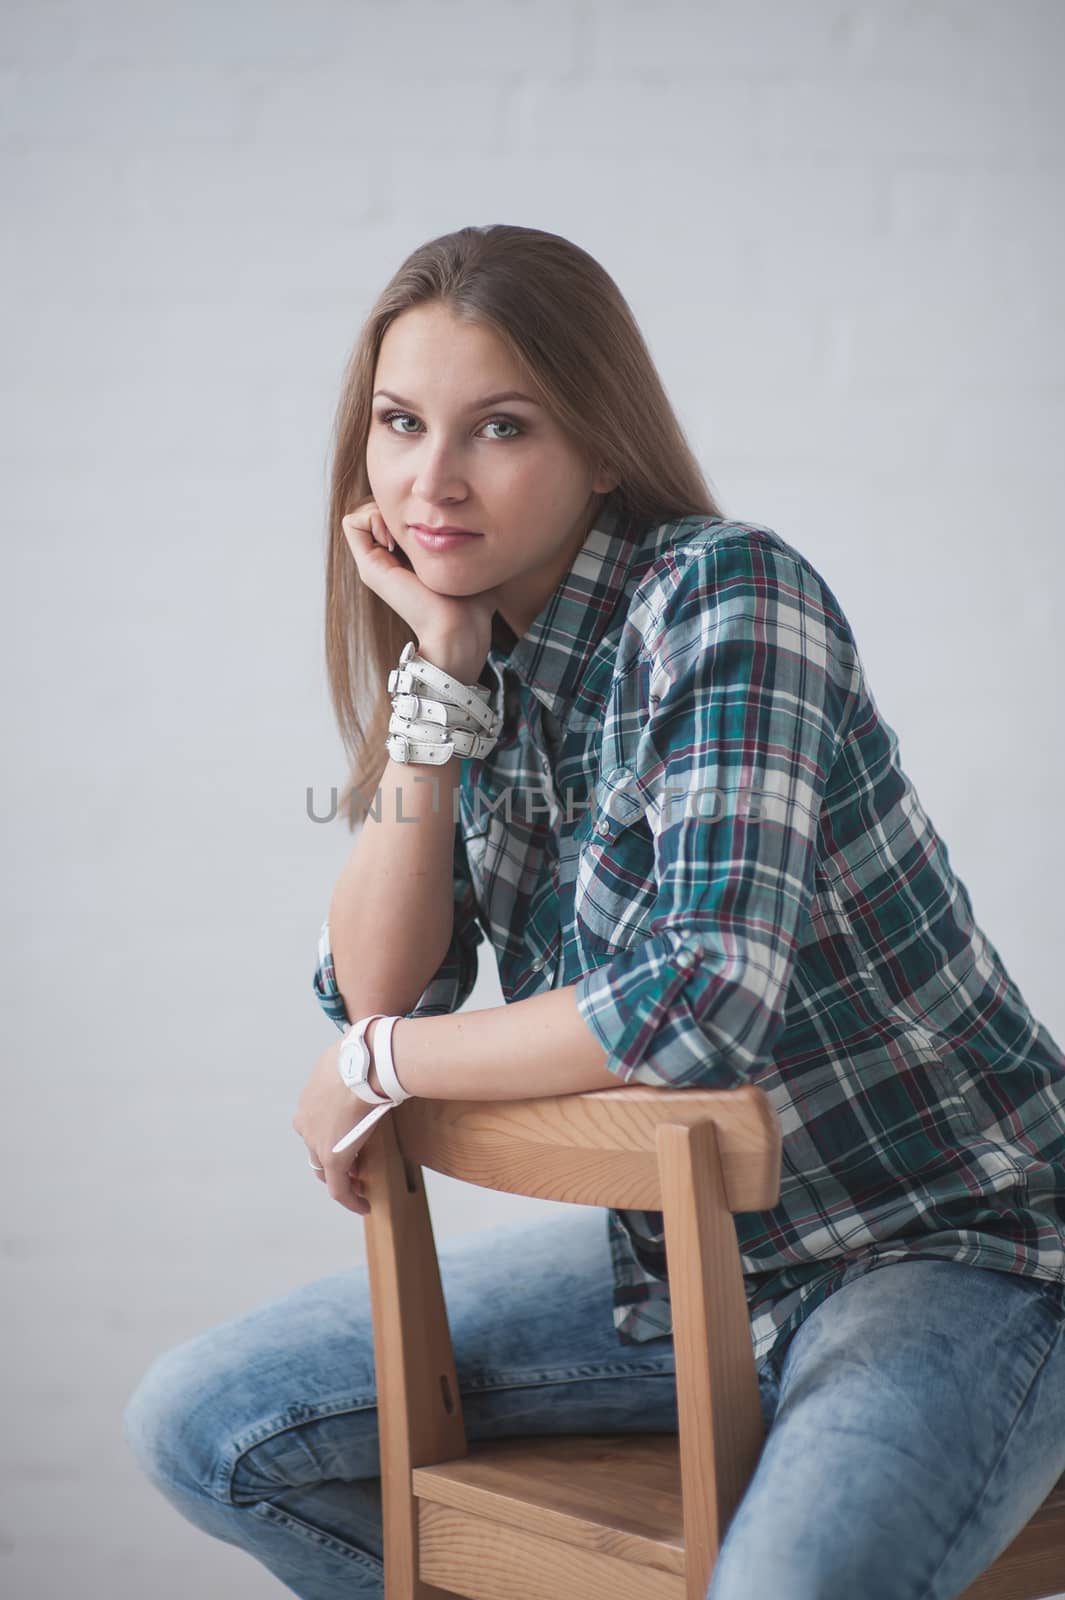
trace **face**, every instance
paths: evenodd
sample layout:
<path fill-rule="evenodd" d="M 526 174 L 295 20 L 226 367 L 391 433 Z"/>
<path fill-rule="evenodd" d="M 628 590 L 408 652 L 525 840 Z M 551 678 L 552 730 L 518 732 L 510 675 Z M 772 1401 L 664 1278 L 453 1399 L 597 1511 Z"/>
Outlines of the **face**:
<path fill-rule="evenodd" d="M 498 609 L 517 635 L 525 632 L 567 572 L 616 477 L 595 468 L 532 395 L 529 381 L 493 330 L 459 321 L 441 304 L 414 307 L 393 321 L 382 340 L 376 371 L 366 461 L 370 490 L 390 530 L 420 579 L 437 593 L 460 597 L 499 587 Z M 416 524 L 458 526 L 481 535 L 444 549 L 426 549 L 410 527 Z"/>

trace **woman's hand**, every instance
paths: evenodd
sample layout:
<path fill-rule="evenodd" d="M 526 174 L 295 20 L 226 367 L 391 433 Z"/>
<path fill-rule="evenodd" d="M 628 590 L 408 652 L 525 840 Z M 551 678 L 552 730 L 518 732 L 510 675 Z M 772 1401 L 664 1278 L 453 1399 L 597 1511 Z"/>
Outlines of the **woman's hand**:
<path fill-rule="evenodd" d="M 342 519 L 343 530 L 355 560 L 360 580 L 381 597 L 415 631 L 420 655 L 465 682 L 474 681 L 484 665 L 491 643 L 492 620 L 498 596 L 498 589 L 487 589 L 470 596 L 452 597 L 438 593 L 422 582 L 390 532 L 374 499 L 370 498 Z"/>
<path fill-rule="evenodd" d="M 319 1058 L 301 1095 L 293 1121 L 294 1130 L 304 1139 L 310 1160 L 325 1170 L 314 1175 L 325 1183 L 332 1197 L 348 1209 L 364 1215 L 370 1210 L 358 1172 L 358 1154 L 352 1155 L 350 1149 L 335 1155 L 332 1150 L 345 1134 L 376 1108 L 353 1094 L 339 1076 L 337 1061 L 341 1041 L 339 1037 Z"/>

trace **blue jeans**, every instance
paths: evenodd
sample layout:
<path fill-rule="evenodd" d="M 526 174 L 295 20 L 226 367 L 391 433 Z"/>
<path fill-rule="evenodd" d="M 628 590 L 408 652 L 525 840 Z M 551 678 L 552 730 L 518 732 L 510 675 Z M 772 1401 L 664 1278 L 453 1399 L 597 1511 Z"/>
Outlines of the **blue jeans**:
<path fill-rule="evenodd" d="M 724 1540 L 707 1600 L 946 1600 L 959 1594 L 1016 1535 L 1065 1469 L 1065 1287 L 944 1260 L 913 1260 L 880 1267 L 829 1295 L 758 1374 L 767 1438 L 759 1465 Z M 124 1433 L 147 1475 L 184 1517 L 208 1534 L 244 1549 L 303 1600 L 383 1596 L 379 1447 L 367 1270 L 362 1266 L 316 1281 L 176 1345 L 153 1361 L 125 1407 Z M 576 1206 L 571 1211 L 440 1240 L 438 1253 L 469 1440 L 536 1434 L 677 1431 L 673 1340 L 622 1345 L 611 1322 L 612 1279 L 605 1212 Z"/>

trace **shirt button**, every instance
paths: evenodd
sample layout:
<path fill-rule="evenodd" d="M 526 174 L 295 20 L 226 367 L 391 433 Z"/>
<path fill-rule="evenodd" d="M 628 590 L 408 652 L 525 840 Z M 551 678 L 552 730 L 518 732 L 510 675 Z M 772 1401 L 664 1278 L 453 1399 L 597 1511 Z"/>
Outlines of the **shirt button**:
<path fill-rule="evenodd" d="M 531 969 L 538 972 L 545 966 L 545 960 L 542 956 L 538 956 L 531 962 Z"/>
<path fill-rule="evenodd" d="M 604 818 L 598 821 L 595 826 L 595 831 L 601 835 L 607 835 L 610 830 L 610 825 L 608 819 Z"/>
<path fill-rule="evenodd" d="M 680 952 L 677 958 L 678 965 L 686 968 L 692 966 L 703 953 L 702 947 L 699 946 L 694 949 L 686 949 Z"/>

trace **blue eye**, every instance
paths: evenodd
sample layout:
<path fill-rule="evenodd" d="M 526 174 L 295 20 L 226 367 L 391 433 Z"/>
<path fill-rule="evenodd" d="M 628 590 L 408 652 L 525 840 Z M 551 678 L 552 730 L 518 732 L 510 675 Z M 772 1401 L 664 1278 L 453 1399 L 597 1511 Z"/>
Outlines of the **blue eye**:
<path fill-rule="evenodd" d="M 490 426 L 502 425 L 504 427 L 510 427 L 516 429 L 518 434 L 522 433 L 524 430 L 510 418 L 503 417 L 488 419 L 485 425 Z"/>
<path fill-rule="evenodd" d="M 396 411 L 392 411 L 382 415 L 381 421 L 387 425 L 395 418 L 405 416 L 409 418 L 409 414 Z"/>
<path fill-rule="evenodd" d="M 380 422 L 394 432 L 398 432 L 399 436 L 412 436 L 413 430 L 396 430 L 391 428 L 391 424 L 394 419 L 401 418 L 417 421 L 411 414 L 400 410 L 391 410 L 381 414 L 379 418 Z M 510 437 L 520 436 L 524 432 L 524 428 L 513 419 L 505 416 L 497 416 L 486 420 L 485 426 L 495 426 L 499 425 L 517 430 Z"/>

